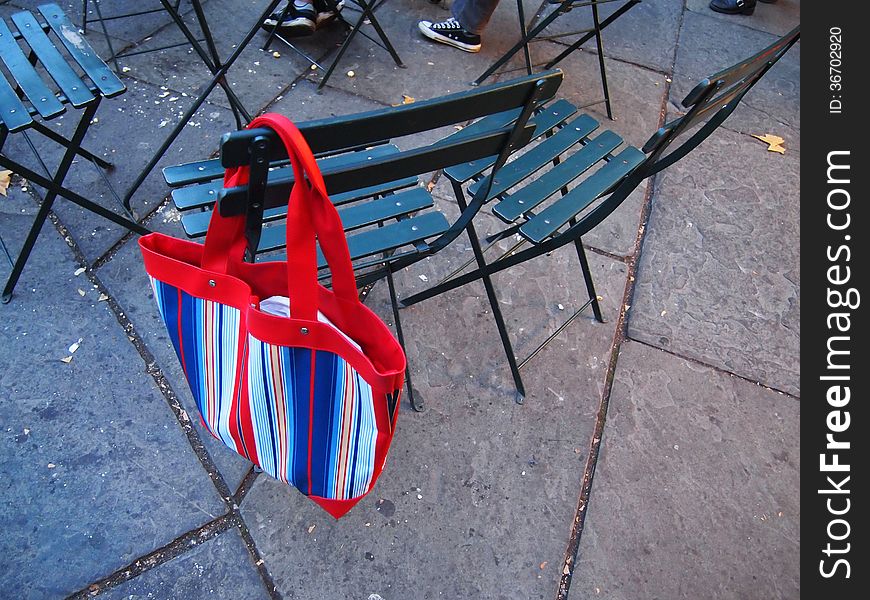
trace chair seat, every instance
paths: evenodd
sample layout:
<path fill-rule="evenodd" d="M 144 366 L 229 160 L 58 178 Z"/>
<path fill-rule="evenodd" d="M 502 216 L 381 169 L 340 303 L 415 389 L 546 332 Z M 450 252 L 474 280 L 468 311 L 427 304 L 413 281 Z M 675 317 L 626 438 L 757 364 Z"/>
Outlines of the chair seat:
<path fill-rule="evenodd" d="M 495 214 L 511 224 L 587 171 L 619 146 L 623 142 L 621 137 L 609 130 L 602 133 L 583 147 L 583 148 L 531 183 L 512 194 L 506 196 L 492 209 Z"/>
<path fill-rule="evenodd" d="M 567 100 L 559 99 L 552 103 L 530 118 L 529 122 L 535 124 L 535 139 L 541 137 L 561 124 L 577 112 L 577 108 Z M 448 140 L 461 135 L 468 135 L 501 128 L 514 122 L 520 114 L 520 109 L 510 110 L 482 118 L 454 134 L 445 138 Z M 468 162 L 446 168 L 443 173 L 452 181 L 463 183 L 469 180 L 493 165 L 496 159 L 496 155 L 482 159 Z"/>
<path fill-rule="evenodd" d="M 544 167 L 549 165 L 562 154 L 581 142 L 599 126 L 598 121 L 587 115 L 581 115 L 530 150 L 504 166 L 496 175 L 489 192 L 488 199 L 498 196 L 526 179 L 530 176 Z M 480 189 L 488 184 L 489 176 L 469 186 L 469 191 L 473 196 Z"/>
<path fill-rule="evenodd" d="M 127 89 L 78 34 L 78 28 L 73 25 L 57 4 L 46 4 L 37 8 L 46 23 L 42 25 L 31 12 L 25 11 L 12 14 L 11 19 L 18 31 L 14 34 L 4 21 L 0 20 L 0 56 L 12 79 L 0 78 L 0 123 L 12 133 L 32 126 L 34 115 L 49 120 L 65 112 L 65 102 L 79 109 L 90 104 L 100 97 L 115 97 Z M 19 44 L 18 39 L 23 40 L 32 54 L 50 76 L 44 80 Z M 12 81 L 21 89 L 21 97 L 13 90 Z M 48 32 L 53 32 L 59 43 L 49 37 Z M 58 47 L 63 47 L 68 57 L 61 53 Z M 83 76 L 75 70 L 77 66 Z"/>
<path fill-rule="evenodd" d="M 379 254 L 396 250 L 404 246 L 415 245 L 446 232 L 450 225 L 443 214 L 434 211 L 400 220 L 383 226 L 347 236 L 348 248 L 353 261 Z M 263 226 L 258 252 L 277 251 L 286 245 L 286 232 L 283 224 L 271 227 Z M 327 266 L 324 258 L 318 249 L 318 268 L 321 269 Z"/>
<path fill-rule="evenodd" d="M 618 183 L 622 181 L 623 177 L 643 161 L 647 156 L 636 148 L 629 146 L 567 194 L 530 219 L 519 228 L 519 234 L 534 243 L 540 243 L 554 234 L 558 230 Z"/>

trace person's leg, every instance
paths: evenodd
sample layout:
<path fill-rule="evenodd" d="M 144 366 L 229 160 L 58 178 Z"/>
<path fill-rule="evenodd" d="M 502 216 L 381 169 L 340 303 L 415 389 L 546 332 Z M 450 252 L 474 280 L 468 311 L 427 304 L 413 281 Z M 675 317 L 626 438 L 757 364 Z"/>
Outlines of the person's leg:
<path fill-rule="evenodd" d="M 474 34 L 481 34 L 486 27 L 500 0 L 455 0 L 451 8 L 452 15 L 462 26 L 465 31 Z"/>
<path fill-rule="evenodd" d="M 487 25 L 500 0 L 455 0 L 451 8 L 452 14 L 451 18 L 441 22 L 419 21 L 418 27 L 422 34 L 432 40 L 452 46 L 468 52 L 478 52 L 481 47 L 481 33 Z"/>
<path fill-rule="evenodd" d="M 316 12 L 311 0 L 288 0 L 289 6 L 272 14 L 263 24 L 264 28 L 279 28 L 285 34 L 289 36 L 299 36 L 310 35 L 315 30 L 316 16 Z"/>

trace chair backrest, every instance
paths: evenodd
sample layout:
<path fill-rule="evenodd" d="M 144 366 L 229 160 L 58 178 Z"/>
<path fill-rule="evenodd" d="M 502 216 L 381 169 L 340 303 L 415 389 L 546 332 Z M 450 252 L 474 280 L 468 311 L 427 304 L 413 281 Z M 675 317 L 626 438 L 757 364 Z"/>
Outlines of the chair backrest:
<path fill-rule="evenodd" d="M 501 167 L 511 151 L 523 146 L 533 137 L 535 127 L 527 122 L 534 109 L 553 97 L 562 81 L 562 71 L 556 69 L 499 84 L 482 87 L 429 100 L 341 117 L 336 117 L 297 124 L 316 155 L 332 154 L 380 144 L 386 141 L 454 125 L 462 127 L 472 119 L 504 112 L 506 125 L 500 129 L 481 131 L 471 127 L 428 145 L 372 158 L 364 162 L 344 163 L 323 171 L 328 191 L 334 194 L 434 171 L 454 164 L 498 155 L 495 167 Z M 285 203 L 294 181 L 291 174 L 266 179 L 263 163 L 274 166 L 285 162 L 287 157 L 283 147 L 272 131 L 267 129 L 251 129 L 225 134 L 221 142 L 221 165 L 225 168 L 252 165 L 251 182 L 247 185 L 221 190 L 218 202 L 219 209 L 224 217 L 248 212 L 252 203 L 259 203 L 261 208 L 269 209 Z"/>
<path fill-rule="evenodd" d="M 753 56 L 700 82 L 682 101 L 682 107 L 689 109 L 686 114 L 664 125 L 644 144 L 643 151 L 650 154 L 649 164 L 640 165 L 651 175 L 674 163 L 706 139 L 736 108 L 744 96 L 761 78 L 799 39 L 800 31 L 799 25 L 777 41 Z M 705 126 L 663 158 L 662 155 L 676 138 L 706 120 Z"/>
<path fill-rule="evenodd" d="M 572 228 L 574 235 L 583 235 L 599 224 L 616 209 L 643 180 L 678 161 L 696 147 L 719 127 L 736 108 L 745 95 L 800 37 L 799 26 L 778 40 L 753 56 L 700 82 L 683 100 L 682 105 L 689 110 L 682 116 L 667 123 L 653 134 L 641 149 L 648 156 L 613 188 L 606 199 L 583 216 Z M 674 141 L 703 122 L 702 126 L 678 146 L 666 153 Z"/>

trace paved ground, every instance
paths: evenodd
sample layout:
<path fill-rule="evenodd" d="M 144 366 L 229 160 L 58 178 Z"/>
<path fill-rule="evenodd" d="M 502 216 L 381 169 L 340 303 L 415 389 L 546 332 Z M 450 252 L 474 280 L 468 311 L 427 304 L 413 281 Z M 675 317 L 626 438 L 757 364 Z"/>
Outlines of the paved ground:
<path fill-rule="evenodd" d="M 53 222 L 45 227 L 11 304 L 0 307 L 0 597 L 33 598 L 100 595 L 110 598 L 605 598 L 797 598 L 799 594 L 799 155 L 799 44 L 747 98 L 744 106 L 702 147 L 644 187 L 587 240 L 607 323 L 581 318 L 527 368 L 527 404 L 518 407 L 481 287 L 471 286 L 406 310 L 409 355 L 426 413 L 403 410 L 387 469 L 371 495 L 338 523 L 294 491 L 253 471 L 194 424 L 196 411 L 152 301 L 134 237 L 60 201 Z M 354 112 L 466 88 L 516 37 L 515 4 L 503 1 L 486 33 L 483 52 L 471 56 L 421 40 L 413 25 L 418 18 L 443 17 L 446 9 L 422 0 L 389 0 L 378 15 L 409 68 L 397 69 L 385 52 L 359 37 L 321 96 L 305 63 L 286 48 L 279 59 L 250 48 L 229 77 L 246 106 L 283 112 L 298 120 Z M 611 126 L 632 143 L 642 144 L 696 80 L 765 46 L 800 20 L 798 0 L 759 5 L 752 17 L 727 17 L 709 12 L 705 0 L 646 0 L 606 31 L 608 66 L 617 119 Z M 120 190 L 127 187 L 208 74 L 188 47 L 123 60 L 128 93 L 102 105 L 87 144 L 118 164 L 110 178 Z M 534 347 L 535 336 L 555 327 L 582 293 L 570 251 L 498 276 L 497 283 L 519 353 Z M 165 164 L 206 157 L 233 122 L 224 97 L 216 92 L 166 156 Z M 15 178 L 8 198 L 0 198 L 0 235 L 14 253 L 36 209 L 33 187 Z M 208 0 L 206 8 L 226 53 L 249 25 L 264 0 Z M 110 23 L 115 47 L 159 45 L 181 36 L 162 14 Z M 565 60 L 562 95 L 578 104 L 599 99 L 597 57 L 588 49 Z M 168 191 L 155 172 L 133 200 L 151 228 L 180 234 L 179 224 L 163 203 Z M 464 258 L 461 248 L 402 273 L 398 284 L 407 293 Z M 72 186 L 112 206 L 108 193 L 89 164 L 74 165 Z M 301 45 L 329 59 L 341 32 L 328 30 Z M 747 134 L 770 132 L 785 138 L 786 155 L 771 153 Z M 13 0 L 0 3 L 0 17 L 40 2 Z M 378 286 L 369 304 L 387 317 L 386 291 Z M 557 54 L 560 45 L 545 41 L 534 48 L 538 60 Z M 578 9 L 553 30 L 567 30 L 589 17 Z M 102 3 L 120 11 L 141 3 L 121 0 Z M 60 3 L 80 22 L 81 2 Z M 3 152 L 28 152 L 14 136 Z M 58 159 L 56 148 L 38 146 L 49 163 Z M 103 52 L 101 36 L 87 36 Z"/>

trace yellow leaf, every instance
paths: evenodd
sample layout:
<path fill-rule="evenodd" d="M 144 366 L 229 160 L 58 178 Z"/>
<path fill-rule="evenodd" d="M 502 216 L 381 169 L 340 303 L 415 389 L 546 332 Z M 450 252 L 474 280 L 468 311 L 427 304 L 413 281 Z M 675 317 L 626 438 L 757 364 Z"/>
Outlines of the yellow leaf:
<path fill-rule="evenodd" d="M 783 154 L 785 153 L 785 148 L 781 145 L 784 143 L 784 139 L 778 136 L 771 134 L 760 135 L 752 134 L 753 137 L 763 142 L 768 144 L 768 151 Z"/>
<path fill-rule="evenodd" d="M 402 104 L 409 104 L 415 102 L 415 98 L 403 94 L 403 99 Z"/>
<path fill-rule="evenodd" d="M 2 170 L 0 173 L 0 195 L 7 196 L 7 190 L 10 184 L 11 176 L 13 171 L 7 170 Z"/>

